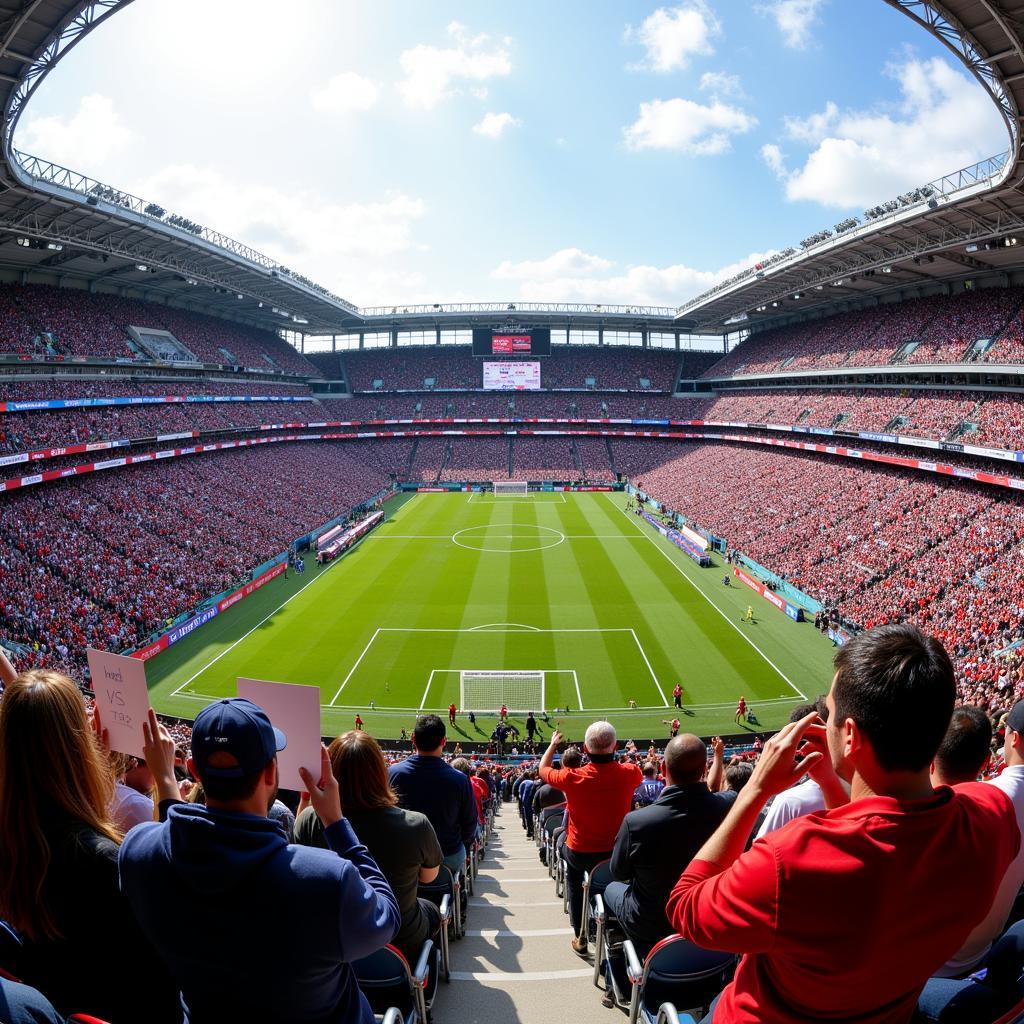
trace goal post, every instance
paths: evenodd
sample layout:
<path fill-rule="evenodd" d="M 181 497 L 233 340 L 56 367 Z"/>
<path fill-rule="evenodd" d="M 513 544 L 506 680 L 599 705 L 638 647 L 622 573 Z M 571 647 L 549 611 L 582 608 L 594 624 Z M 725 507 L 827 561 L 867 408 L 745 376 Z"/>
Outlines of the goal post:
<path fill-rule="evenodd" d="M 468 670 L 460 672 L 460 707 L 465 710 L 497 712 L 503 704 L 510 712 L 523 713 L 531 711 L 542 712 L 546 710 L 545 699 L 545 671 L 496 671 Z"/>
<path fill-rule="evenodd" d="M 528 493 L 528 486 L 526 481 L 492 481 L 493 493 L 496 496 L 526 496 Z"/>

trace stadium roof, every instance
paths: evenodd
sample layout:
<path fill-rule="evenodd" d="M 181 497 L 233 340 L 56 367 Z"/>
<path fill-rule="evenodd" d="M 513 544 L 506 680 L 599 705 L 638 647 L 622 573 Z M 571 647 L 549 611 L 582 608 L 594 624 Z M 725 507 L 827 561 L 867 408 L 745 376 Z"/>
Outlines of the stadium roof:
<path fill-rule="evenodd" d="M 0 151 L 0 273 L 25 272 L 35 279 L 83 278 L 101 289 L 123 289 L 235 320 L 309 334 L 329 334 L 399 325 L 484 323 L 516 314 L 533 322 L 627 325 L 641 322 L 655 329 L 717 334 L 873 301 L 885 294 L 936 286 L 951 280 L 986 277 L 1024 265 L 1024 168 L 1021 161 L 1020 112 L 1024 107 L 1024 0 L 884 0 L 913 18 L 950 48 L 987 90 L 1005 118 L 1010 142 L 1007 152 L 939 180 L 865 213 L 863 224 L 852 218 L 674 310 L 664 308 L 583 304 L 489 303 L 359 308 L 247 246 L 148 201 L 12 147 L 18 120 L 39 84 L 67 51 L 132 0 L 0 0 L 0 96 L 3 106 L 3 136 Z"/>
<path fill-rule="evenodd" d="M 1024 265 L 1024 164 L 1021 153 L 1021 112 L 1024 107 L 1024 0 L 884 0 L 919 23 L 957 56 L 991 96 L 1006 123 L 1009 142 L 1007 151 L 921 187 L 824 230 L 679 307 L 676 322 L 686 330 L 707 333 L 743 330 L 762 324 L 779 323 L 873 303 L 887 295 L 916 294 L 955 281 L 1000 278 Z"/>

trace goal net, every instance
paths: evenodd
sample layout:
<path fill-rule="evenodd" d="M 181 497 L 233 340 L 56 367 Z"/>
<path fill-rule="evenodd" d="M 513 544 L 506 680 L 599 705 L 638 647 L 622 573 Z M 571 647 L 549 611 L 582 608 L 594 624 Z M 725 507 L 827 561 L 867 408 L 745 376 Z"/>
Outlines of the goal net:
<path fill-rule="evenodd" d="M 545 673 L 541 671 L 461 671 L 460 676 L 460 707 L 465 710 L 497 712 L 503 704 L 512 712 L 545 711 Z"/>
<path fill-rule="evenodd" d="M 509 495 L 524 496 L 528 494 L 527 481 L 493 481 L 493 492 L 495 496 Z"/>

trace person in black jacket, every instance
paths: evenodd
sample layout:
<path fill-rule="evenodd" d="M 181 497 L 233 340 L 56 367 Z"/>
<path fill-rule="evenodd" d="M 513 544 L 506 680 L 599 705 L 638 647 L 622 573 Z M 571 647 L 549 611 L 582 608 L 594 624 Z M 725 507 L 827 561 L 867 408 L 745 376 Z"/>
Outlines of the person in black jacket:
<path fill-rule="evenodd" d="M 666 901 L 680 873 L 724 819 L 735 797 L 733 792 L 712 792 L 703 780 L 707 764 L 707 751 L 704 742 L 694 735 L 684 734 L 670 740 L 665 752 L 666 787 L 653 804 L 628 813 L 622 822 L 611 857 L 610 866 L 614 881 L 606 887 L 603 898 L 607 909 L 618 921 L 642 957 L 661 939 L 674 931 L 665 914 Z"/>
<path fill-rule="evenodd" d="M 62 1014 L 89 1013 L 113 1024 L 180 1022 L 182 1013 L 177 989 L 142 932 L 118 886 L 118 854 L 122 838 L 109 816 L 115 780 L 98 727 L 90 729 L 81 692 L 72 680 L 56 672 L 39 669 L 23 672 L 8 684 L 0 708 L 0 917 L 20 933 L 22 944 L 10 966 L 22 981 L 40 990 Z M 178 909 L 168 905 L 166 912 L 172 916 Z"/>

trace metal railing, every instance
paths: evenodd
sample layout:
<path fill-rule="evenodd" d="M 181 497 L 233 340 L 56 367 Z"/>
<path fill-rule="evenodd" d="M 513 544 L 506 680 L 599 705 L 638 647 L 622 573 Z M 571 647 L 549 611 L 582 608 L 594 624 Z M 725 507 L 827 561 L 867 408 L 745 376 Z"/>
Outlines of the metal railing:
<path fill-rule="evenodd" d="M 818 232 L 818 240 L 812 243 L 789 247 L 775 256 L 744 270 L 678 307 L 674 315 L 680 316 L 699 307 L 716 295 L 722 293 L 751 278 L 798 262 L 808 255 L 818 253 L 843 242 L 872 232 L 883 226 L 894 223 L 925 207 L 941 205 L 957 194 L 982 185 L 989 187 L 1009 168 L 1010 151 L 1005 151 L 934 180 L 895 199 L 871 208 L 864 215 L 863 224 L 858 217 L 855 227 L 839 232 L 829 229 Z"/>
<path fill-rule="evenodd" d="M 227 252 L 290 283 L 298 284 L 313 293 L 340 305 L 350 312 L 357 313 L 358 307 L 309 279 L 276 262 L 264 254 L 224 234 L 168 211 L 158 204 L 112 187 L 89 176 L 48 160 L 12 149 L 13 156 L 21 170 L 35 182 L 62 188 L 84 197 L 86 204 L 97 206 L 101 203 L 117 207 L 159 224 L 166 229 L 172 229 L 200 240 Z"/>
<path fill-rule="evenodd" d="M 631 305 L 618 305 L 583 303 L 547 303 L 512 301 L 495 302 L 448 303 L 377 306 L 359 308 L 358 313 L 366 318 L 412 315 L 483 313 L 504 313 L 513 314 L 519 312 L 567 314 L 600 314 L 644 316 L 671 319 L 677 314 L 674 307 Z"/>

